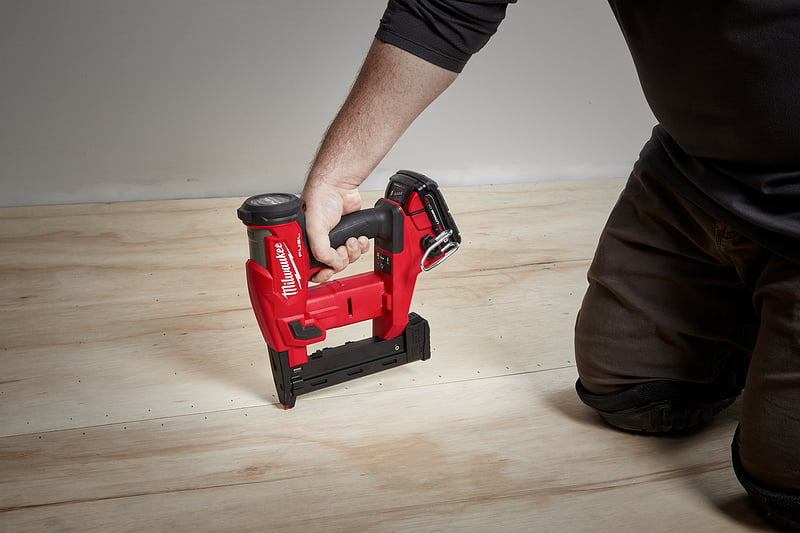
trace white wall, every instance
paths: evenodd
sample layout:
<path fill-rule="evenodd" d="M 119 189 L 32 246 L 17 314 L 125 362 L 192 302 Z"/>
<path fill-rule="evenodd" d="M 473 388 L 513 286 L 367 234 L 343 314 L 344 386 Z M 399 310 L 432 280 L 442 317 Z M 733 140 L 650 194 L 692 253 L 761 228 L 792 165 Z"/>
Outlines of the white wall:
<path fill-rule="evenodd" d="M 381 0 L 273 0 L 0 0 L 0 206 L 213 196 L 241 196 L 268 191 L 298 191 L 321 136 L 347 92 L 374 33 L 385 3 Z M 381 189 L 387 177 L 399 167 L 423 171 L 444 185 L 626 175 L 655 120 L 644 103 L 627 50 L 606 3 L 575 0 L 524 0 L 512 7 L 498 34 L 470 64 L 455 85 L 416 122 L 365 186 Z"/>

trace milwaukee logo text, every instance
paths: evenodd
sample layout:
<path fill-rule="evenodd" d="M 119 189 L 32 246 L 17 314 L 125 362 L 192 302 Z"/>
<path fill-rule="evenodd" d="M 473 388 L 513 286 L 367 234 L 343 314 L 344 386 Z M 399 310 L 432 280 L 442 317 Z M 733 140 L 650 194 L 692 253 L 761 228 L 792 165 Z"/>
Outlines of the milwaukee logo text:
<path fill-rule="evenodd" d="M 274 256 L 279 264 L 281 273 L 280 284 L 281 295 L 287 299 L 291 296 L 295 295 L 299 292 L 301 279 L 299 271 L 295 263 L 293 255 L 283 242 L 276 242 L 274 245 Z"/>

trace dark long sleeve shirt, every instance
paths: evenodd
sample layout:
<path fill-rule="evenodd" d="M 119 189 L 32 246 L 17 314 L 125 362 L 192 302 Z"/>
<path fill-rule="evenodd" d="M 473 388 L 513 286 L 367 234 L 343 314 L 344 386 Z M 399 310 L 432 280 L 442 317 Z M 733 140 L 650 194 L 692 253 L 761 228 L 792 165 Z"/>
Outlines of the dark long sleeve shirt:
<path fill-rule="evenodd" d="M 703 209 L 782 255 L 800 263 L 800 3 L 790 0 L 735 0 L 700 2 L 693 0 L 609 0 L 632 55 L 644 94 L 659 123 L 639 160 L 663 171 L 662 178 Z M 460 72 L 471 56 L 480 50 L 497 30 L 510 2 L 486 0 L 390 0 L 375 36 L 449 70 Z"/>

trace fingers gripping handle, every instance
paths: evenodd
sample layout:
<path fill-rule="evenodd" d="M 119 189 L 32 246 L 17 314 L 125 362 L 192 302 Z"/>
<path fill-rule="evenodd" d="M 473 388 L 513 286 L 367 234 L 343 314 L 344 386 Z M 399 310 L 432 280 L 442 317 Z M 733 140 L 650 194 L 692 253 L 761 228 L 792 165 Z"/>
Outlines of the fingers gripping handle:
<path fill-rule="evenodd" d="M 370 239 L 374 238 L 392 241 L 395 229 L 395 216 L 390 203 L 379 202 L 376 207 L 362 210 L 343 216 L 339 224 L 333 228 L 329 234 L 331 245 L 334 249 L 345 244 L 350 237 L 356 237 L 365 236 Z M 312 257 L 310 268 L 314 269 L 326 266 Z"/>
<path fill-rule="evenodd" d="M 263 267 L 267 267 L 267 251 L 264 244 L 264 237 L 271 235 L 280 226 L 295 223 L 307 250 L 308 242 L 305 228 L 304 201 L 293 194 L 270 193 L 249 197 L 238 210 L 238 215 L 248 228 L 248 238 L 250 245 L 250 259 Z M 402 224 L 400 208 L 391 202 L 380 199 L 374 208 L 366 209 L 343 216 L 340 222 L 329 234 L 332 248 L 336 248 L 344 244 L 348 238 L 364 236 L 377 239 L 392 246 L 397 238 L 402 239 Z M 325 265 L 312 257 L 310 261 L 311 277 Z"/>

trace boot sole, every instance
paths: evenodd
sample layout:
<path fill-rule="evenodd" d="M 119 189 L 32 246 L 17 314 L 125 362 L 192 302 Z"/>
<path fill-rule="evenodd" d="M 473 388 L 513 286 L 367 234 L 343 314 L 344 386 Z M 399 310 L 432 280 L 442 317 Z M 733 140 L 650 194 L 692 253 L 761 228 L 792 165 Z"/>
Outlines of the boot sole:
<path fill-rule="evenodd" d="M 711 403 L 693 404 L 679 404 L 669 400 L 665 400 L 629 409 L 613 412 L 598 411 L 601 418 L 610 425 L 616 428 L 631 432 L 650 433 L 671 433 L 686 430 L 705 423 L 736 400 L 736 396 Z"/>

